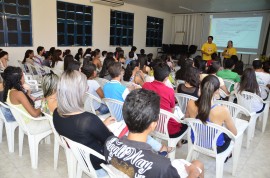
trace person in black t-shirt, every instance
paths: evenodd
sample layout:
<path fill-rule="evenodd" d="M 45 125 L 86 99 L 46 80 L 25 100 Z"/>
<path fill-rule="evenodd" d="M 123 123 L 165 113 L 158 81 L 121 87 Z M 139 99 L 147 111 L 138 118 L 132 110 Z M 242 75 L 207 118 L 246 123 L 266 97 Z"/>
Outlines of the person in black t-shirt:
<path fill-rule="evenodd" d="M 111 164 L 116 168 L 131 177 L 168 178 L 173 178 L 186 177 L 193 178 L 204 177 L 203 164 L 198 161 L 191 162 L 190 166 L 178 164 L 174 161 L 171 162 L 169 158 L 166 158 L 156 154 L 152 149 L 150 145 L 146 143 L 147 137 L 155 128 L 159 117 L 160 107 L 160 97 L 152 91 L 143 89 L 136 90 L 133 90 L 127 97 L 123 106 L 123 116 L 126 124 L 129 130 L 129 133 L 127 137 L 125 136 L 120 139 L 114 136 L 109 137 L 106 142 L 104 153 L 106 161 Z M 180 168 L 182 165 L 182 171 Z M 200 168 L 202 172 L 200 174 Z"/>

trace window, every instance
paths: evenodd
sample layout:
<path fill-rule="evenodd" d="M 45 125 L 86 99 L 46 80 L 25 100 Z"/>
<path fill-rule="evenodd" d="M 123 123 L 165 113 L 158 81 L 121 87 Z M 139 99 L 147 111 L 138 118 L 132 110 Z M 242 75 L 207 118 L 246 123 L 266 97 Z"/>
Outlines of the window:
<path fill-rule="evenodd" d="M 111 10 L 110 32 L 110 45 L 115 46 L 126 46 L 133 45 L 133 34 L 134 18 L 134 14 L 132 13 L 123 12 L 119 11 Z"/>
<path fill-rule="evenodd" d="M 31 0 L 0 0 L 0 46 L 6 47 L 27 46 L 32 46 L 32 41 L 31 8 Z"/>
<path fill-rule="evenodd" d="M 163 28 L 163 19 L 147 16 L 147 22 L 146 39 L 146 46 L 149 47 L 160 47 L 162 46 Z"/>
<path fill-rule="evenodd" d="M 88 6 L 69 3 L 58 1 L 57 2 L 57 26 L 58 46 L 91 46 L 92 44 L 92 6 Z"/>

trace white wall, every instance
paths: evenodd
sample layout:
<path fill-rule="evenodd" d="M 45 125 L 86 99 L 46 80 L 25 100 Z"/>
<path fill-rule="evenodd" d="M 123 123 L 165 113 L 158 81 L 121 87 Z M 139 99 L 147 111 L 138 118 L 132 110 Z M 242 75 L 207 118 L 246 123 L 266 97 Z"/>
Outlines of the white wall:
<path fill-rule="evenodd" d="M 167 13 L 138 6 L 127 4 L 123 6 L 117 7 L 113 7 L 96 4 L 90 2 L 90 0 L 62 0 L 68 2 L 93 6 L 93 34 L 92 49 L 98 48 L 101 50 L 105 50 L 114 52 L 115 46 L 109 46 L 110 24 L 110 10 L 112 9 L 134 13 L 134 28 L 133 45 L 137 47 L 138 51 L 143 48 L 146 50 L 146 53 L 152 53 L 156 54 L 158 48 L 150 47 L 145 47 L 146 41 L 146 32 L 147 16 L 151 16 L 160 18 L 164 19 L 163 38 L 163 43 L 171 43 L 172 14 Z M 1 48 L 8 52 L 10 61 L 9 62 L 10 65 L 17 65 L 17 60 L 22 60 L 27 49 L 33 49 L 36 54 L 36 49 L 39 45 L 44 46 L 46 50 L 53 46 L 59 49 L 63 50 L 67 49 L 71 49 L 73 55 L 75 55 L 79 47 L 57 47 L 57 19 L 56 0 L 31 0 L 32 10 L 32 15 L 33 47 L 13 47 Z M 130 47 L 123 47 L 126 53 L 130 51 Z M 82 47 L 85 49 L 88 47 Z"/>

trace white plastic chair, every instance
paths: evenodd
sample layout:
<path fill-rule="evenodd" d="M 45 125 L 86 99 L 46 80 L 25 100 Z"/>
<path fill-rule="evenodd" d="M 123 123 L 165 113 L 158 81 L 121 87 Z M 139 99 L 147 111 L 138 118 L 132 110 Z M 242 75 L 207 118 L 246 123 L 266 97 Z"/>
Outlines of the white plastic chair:
<path fill-rule="evenodd" d="M 231 90 L 231 87 L 235 85 L 235 82 L 227 79 L 223 79 L 224 81 L 224 83 L 228 91 L 230 92 L 234 89 Z"/>
<path fill-rule="evenodd" d="M 109 80 L 102 78 L 97 77 L 93 80 L 96 80 L 99 84 L 102 89 L 103 89 L 104 85 L 108 82 L 109 82 Z"/>
<path fill-rule="evenodd" d="M 105 170 L 106 170 L 106 171 L 110 177 L 111 178 L 129 178 L 129 176 L 128 176 L 124 173 L 115 168 L 114 166 L 110 165 L 106 165 L 102 163 L 100 166 Z"/>
<path fill-rule="evenodd" d="M 262 116 L 262 132 L 266 131 L 265 130 L 266 125 L 268 117 L 268 115 L 266 116 L 264 116 L 264 113 L 269 111 L 269 102 L 267 101 L 263 101 L 261 97 L 253 93 L 252 93 L 245 91 L 240 92 L 242 93 L 238 92 L 235 93 L 237 98 L 237 103 L 245 108 L 250 112 L 254 112 L 252 108 L 252 106 L 254 103 L 254 101 L 259 102 L 263 103 L 261 104 L 266 104 L 266 105 L 263 112 L 259 113 L 255 113 L 254 119 L 251 121 L 253 122 L 251 126 L 252 132 L 252 138 L 254 135 L 255 131 L 256 121 L 259 116 Z M 268 108 L 267 106 L 268 104 Z"/>
<path fill-rule="evenodd" d="M 187 105 L 189 100 L 193 100 L 195 101 L 199 98 L 197 98 L 193 96 L 181 93 L 175 93 L 175 97 L 178 103 L 178 105 L 180 108 L 183 114 L 187 113 L 186 112 Z"/>
<path fill-rule="evenodd" d="M 97 178 L 97 175 L 95 169 L 94 169 L 90 160 L 90 155 L 93 155 L 97 157 L 102 160 L 105 160 L 105 157 L 99 153 L 92 149 L 81 144 L 71 140 L 63 136 L 61 136 L 63 140 L 65 140 L 70 148 L 74 156 L 78 162 L 76 178 L 81 178 L 82 176 L 82 172 L 84 172 L 89 176 L 92 178 Z M 106 176 L 104 177 L 108 177 L 110 176 Z"/>
<path fill-rule="evenodd" d="M 38 165 L 38 150 L 39 142 L 43 139 L 49 136 L 52 132 L 52 130 L 49 130 L 42 133 L 35 134 L 31 134 L 28 128 L 26 122 L 25 124 L 24 117 L 25 117 L 31 120 L 41 121 L 46 119 L 45 117 L 35 118 L 31 116 L 23 111 L 17 108 L 13 105 L 12 104 L 8 104 L 12 113 L 14 117 L 18 123 L 19 127 L 19 156 L 22 156 L 23 142 L 24 134 L 28 135 L 29 149 L 30 150 L 31 164 L 33 169 L 36 169 Z"/>
<path fill-rule="evenodd" d="M 170 138 L 169 136 L 168 129 L 168 125 L 169 119 L 173 119 L 179 123 L 182 123 L 183 125 L 183 121 L 178 118 L 172 113 L 169 112 L 162 109 L 160 109 L 160 112 L 159 117 L 155 131 L 152 132 L 151 135 L 156 138 L 167 141 L 168 143 L 168 147 L 172 147 L 175 148 L 178 142 L 186 135 L 187 131 L 186 130 L 183 134 L 176 138 Z M 170 153 L 169 153 L 168 157 L 172 160 L 175 159 L 175 150 Z"/>
<path fill-rule="evenodd" d="M 123 104 L 123 102 L 113 99 L 109 98 L 103 98 L 103 100 L 108 107 L 110 112 L 111 116 L 116 118 L 117 122 L 121 121 L 122 120 L 123 120 L 122 110 Z"/>
<path fill-rule="evenodd" d="M 15 130 L 18 126 L 18 123 L 15 121 L 8 121 L 5 116 L 3 112 L 2 113 L 2 109 L 10 110 L 8 106 L 1 102 L 0 103 L 0 107 L 3 107 L 0 110 L 0 118 L 1 116 L 0 123 L 0 142 L 2 142 L 2 135 L 3 125 L 5 125 L 7 139 L 9 152 L 12 153 L 14 152 L 14 134 Z"/>
<path fill-rule="evenodd" d="M 53 123 L 53 119 L 52 116 L 46 113 L 44 113 L 45 117 L 49 120 L 52 130 L 54 134 L 54 169 L 57 169 L 58 161 L 59 151 L 59 147 L 62 146 L 65 152 L 67 162 L 68 172 L 69 178 L 74 178 L 76 175 L 76 166 L 77 162 L 73 155 L 71 151 L 67 146 L 66 143 L 64 143 L 60 137 L 60 136 L 56 130 Z"/>
<path fill-rule="evenodd" d="M 106 114 L 102 114 L 102 115 L 97 113 L 95 110 L 94 106 L 94 102 L 97 102 L 102 104 L 103 103 L 100 98 L 97 97 L 88 92 L 86 92 L 87 97 L 86 98 L 84 105 L 84 110 L 94 114 L 98 116 L 102 121 L 109 117 L 110 115 L 110 113 Z"/>
<path fill-rule="evenodd" d="M 42 85 L 38 84 L 37 80 L 26 80 L 25 82 L 29 85 L 30 85 L 31 90 L 34 91 L 38 91 L 39 90 L 39 86 L 40 86 Z"/>
<path fill-rule="evenodd" d="M 270 92 L 269 88 L 263 85 L 259 85 L 261 92 L 261 93 L 263 100 L 269 100 L 270 96 L 269 98 L 269 90 Z M 264 95 L 266 96 L 263 96 Z"/>
<path fill-rule="evenodd" d="M 223 176 L 223 168 L 225 159 L 230 155 L 233 150 L 234 144 L 236 138 L 235 137 L 230 131 L 223 127 L 213 123 L 207 122 L 207 124 L 203 124 L 199 119 L 187 118 L 185 120 L 188 124 L 190 126 L 189 131 L 193 130 L 194 136 L 194 143 L 192 143 L 192 145 L 190 149 L 187 157 L 187 161 L 191 162 L 193 159 L 197 159 L 197 157 L 199 153 L 212 157 L 216 158 L 216 178 L 222 178 Z M 221 153 L 217 154 L 217 148 L 216 143 L 218 138 L 222 133 L 227 134 L 230 139 L 231 137 L 231 142 L 229 146 L 226 150 Z"/>

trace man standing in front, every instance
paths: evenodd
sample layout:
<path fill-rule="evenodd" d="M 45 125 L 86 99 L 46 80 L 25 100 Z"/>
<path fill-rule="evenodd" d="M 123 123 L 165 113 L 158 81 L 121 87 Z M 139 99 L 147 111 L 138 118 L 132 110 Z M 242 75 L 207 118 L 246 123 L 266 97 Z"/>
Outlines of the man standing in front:
<path fill-rule="evenodd" d="M 213 36 L 208 36 L 208 41 L 205 43 L 203 45 L 201 49 L 203 60 L 209 61 L 210 59 L 211 61 L 211 56 L 212 54 L 217 52 L 217 48 L 215 43 L 212 43 L 213 39 Z"/>

